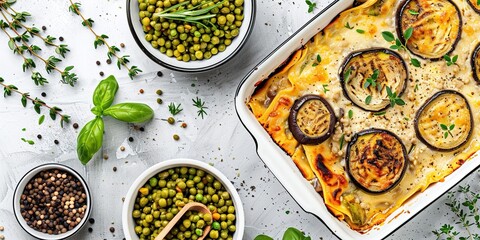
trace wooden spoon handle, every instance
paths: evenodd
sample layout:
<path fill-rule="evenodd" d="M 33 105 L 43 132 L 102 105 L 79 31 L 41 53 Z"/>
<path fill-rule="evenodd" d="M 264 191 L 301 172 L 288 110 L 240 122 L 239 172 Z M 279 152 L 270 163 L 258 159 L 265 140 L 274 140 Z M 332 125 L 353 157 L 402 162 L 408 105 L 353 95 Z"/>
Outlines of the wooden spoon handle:
<path fill-rule="evenodd" d="M 165 238 L 174 226 L 178 223 L 181 218 L 187 211 L 192 210 L 204 213 L 205 214 L 211 214 L 207 207 L 204 205 L 200 203 L 195 202 L 191 202 L 191 203 L 186 204 L 175 216 L 165 227 L 155 239 L 156 240 L 164 240 Z M 206 237 L 209 232 L 211 228 L 211 226 L 209 225 L 205 228 L 202 236 L 198 238 L 198 240 L 202 240 Z"/>

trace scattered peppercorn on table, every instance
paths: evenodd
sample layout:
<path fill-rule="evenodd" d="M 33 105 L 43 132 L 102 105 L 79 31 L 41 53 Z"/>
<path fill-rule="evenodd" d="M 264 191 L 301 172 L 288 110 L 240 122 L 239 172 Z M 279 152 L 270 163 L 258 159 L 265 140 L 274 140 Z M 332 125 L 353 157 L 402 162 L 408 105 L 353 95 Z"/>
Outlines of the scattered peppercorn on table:
<path fill-rule="evenodd" d="M 27 171 L 41 164 L 54 162 L 66 165 L 76 170 L 87 182 L 92 198 L 92 213 L 84 228 L 71 239 L 124 239 L 121 218 L 123 198 L 133 181 L 147 168 L 166 159 L 185 157 L 201 160 L 212 165 L 226 175 L 236 188 L 243 202 L 246 223 L 244 239 L 253 239 L 261 233 L 280 239 L 286 228 L 291 226 L 302 230 L 313 239 L 337 239 L 318 218 L 303 211 L 258 158 L 254 141 L 238 120 L 233 103 L 236 88 L 243 77 L 262 59 L 332 1 L 317 1 L 313 13 L 307 13 L 308 5 L 303 1 L 257 1 L 256 26 L 250 38 L 240 52 L 231 60 L 221 67 L 206 73 L 188 74 L 167 70 L 151 61 L 136 45 L 127 25 L 125 1 L 81 1 L 82 14 L 93 19 L 95 32 L 108 34 L 108 41 L 120 47 L 120 52 L 130 53 L 129 59 L 142 70 L 132 81 L 125 70 L 119 70 L 115 61 L 107 61 L 106 46 L 93 47 L 94 38 L 82 24 L 79 17 L 68 11 L 70 1 L 58 1 L 54 4 L 46 4 L 41 1 L 20 1 L 14 4 L 16 9 L 30 12 L 36 26 L 42 34 L 58 36 L 58 43 L 69 45 L 68 57 L 57 63 L 62 69 L 73 64 L 79 79 L 74 87 L 58 83 L 59 73 L 47 76 L 52 80 L 44 86 L 37 86 L 31 79 L 30 69 L 22 70 L 23 58 L 12 53 L 5 35 L 0 34 L 0 54 L 3 60 L 0 66 L 0 77 L 27 92 L 59 107 L 72 118 L 64 127 L 49 118 L 49 111 L 42 109 L 40 116 L 33 110 L 33 105 L 22 106 L 21 97 L 13 94 L 0 100 L 0 239 L 34 239 L 17 224 L 13 213 L 12 199 L 16 184 Z M 174 204 L 185 205 L 184 198 L 200 202 L 209 197 L 219 211 L 210 216 L 191 211 L 173 231 L 187 239 L 202 235 L 202 226 L 211 223 L 212 229 L 209 236 L 213 239 L 230 239 L 235 231 L 235 209 L 222 187 L 213 179 L 207 183 L 211 190 L 200 194 L 195 191 L 197 171 L 186 169 L 192 177 L 175 183 L 183 191 L 170 193 L 169 176 L 157 176 L 146 183 L 149 187 L 140 190 L 136 207 L 132 213 L 133 219 L 143 219 L 142 226 L 132 226 L 139 235 L 147 236 L 153 233 L 147 226 L 163 227 L 176 212 L 153 212 L 148 197 L 156 199 L 160 208 L 174 198 L 183 200 Z M 225 49 L 238 33 L 238 28 L 242 23 L 242 0 L 226 0 L 214 21 L 229 28 L 203 30 L 193 25 L 172 26 L 173 23 L 147 17 L 154 14 L 150 2 L 167 7 L 184 2 L 179 0 L 138 0 L 143 25 L 146 31 L 145 38 L 160 51 L 181 61 L 200 61 Z M 116 101 L 145 103 L 155 111 L 154 119 L 146 124 L 127 124 L 105 116 L 105 132 L 102 148 L 86 166 L 82 165 L 77 158 L 76 138 L 80 130 L 94 115 L 90 112 L 92 92 L 99 81 L 110 75 L 115 75 L 119 84 Z M 435 239 L 432 231 L 447 223 L 452 224 L 444 195 L 387 239 Z M 478 192 L 478 173 L 473 173 L 461 183 L 471 183 L 473 189 Z M 31 38 L 47 55 L 54 50 L 46 46 L 37 38 Z M 194 102 L 200 98 L 206 112 L 200 116 Z M 173 116 L 168 109 L 170 103 L 182 110 Z M 39 62 L 35 70 L 42 71 L 44 64 Z M 197 38 L 209 43 L 203 45 L 195 42 Z M 173 170 L 184 173 L 185 169 L 178 168 Z M 174 39 L 187 42 L 179 45 Z M 160 28 L 169 30 L 156 33 Z M 45 116 L 40 126 L 39 118 Z"/>

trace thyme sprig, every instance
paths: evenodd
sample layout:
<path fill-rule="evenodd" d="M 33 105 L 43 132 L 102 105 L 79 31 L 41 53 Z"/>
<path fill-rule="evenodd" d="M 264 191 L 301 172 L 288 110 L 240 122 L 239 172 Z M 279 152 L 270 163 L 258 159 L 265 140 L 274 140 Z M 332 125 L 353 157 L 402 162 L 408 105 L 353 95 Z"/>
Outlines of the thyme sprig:
<path fill-rule="evenodd" d="M 451 131 L 455 128 L 455 124 L 451 124 L 447 126 L 446 124 L 439 124 L 440 128 L 444 131 L 444 135 L 443 133 L 445 140 L 449 135 L 453 138 L 454 137 Z"/>
<path fill-rule="evenodd" d="M 50 56 L 46 59 L 40 55 L 41 48 L 35 45 L 28 43 L 33 36 L 39 37 L 48 45 L 56 47 L 55 52 L 64 58 L 66 53 L 70 51 L 67 45 L 57 45 L 52 42 L 57 38 L 51 36 L 43 37 L 40 33 L 40 29 L 33 27 L 29 27 L 23 23 L 32 15 L 27 12 L 17 12 L 10 6 L 16 1 L 11 1 L 0 5 L 0 13 L 4 19 L 0 19 L 0 28 L 8 38 L 8 45 L 14 54 L 20 55 L 23 59 L 22 69 L 24 72 L 29 69 L 31 72 L 31 77 L 36 85 L 44 85 L 49 81 L 37 71 L 32 70 L 37 67 L 34 58 L 44 62 L 46 71 L 50 74 L 53 71 L 57 71 L 61 76 L 61 82 L 73 86 L 78 79 L 77 75 L 72 72 L 73 66 L 69 66 L 62 70 L 61 70 L 55 65 L 59 62 L 55 56 Z M 27 57 L 26 55 L 27 51 L 33 57 Z M 20 29 L 25 29 L 25 32 L 20 33 Z"/>
<path fill-rule="evenodd" d="M 453 192 L 449 192 L 447 197 L 448 201 L 446 204 L 455 215 L 457 218 L 456 224 L 461 226 L 465 231 L 469 235 L 465 236 L 460 236 L 460 232 L 456 231 L 454 226 L 447 224 L 442 225 L 438 230 L 431 231 L 437 236 L 437 239 L 440 239 L 446 235 L 446 239 L 453 240 L 458 236 L 461 240 L 465 239 L 469 239 L 474 240 L 480 239 L 480 234 L 478 233 L 480 230 L 480 215 L 478 209 L 477 203 L 480 198 L 480 194 L 474 192 L 470 189 L 470 185 L 465 186 L 459 186 L 458 190 Z M 457 196 L 457 194 L 462 196 L 464 200 L 459 196 Z"/>
<path fill-rule="evenodd" d="M 143 71 L 136 66 L 129 67 L 128 64 L 130 62 L 128 58 L 131 56 L 127 55 L 119 56 L 120 49 L 114 45 L 110 45 L 106 40 L 109 37 L 105 34 L 98 34 L 93 30 L 93 26 L 94 20 L 90 18 L 87 19 L 80 11 L 81 4 L 77 2 L 74 3 L 72 0 L 69 0 L 70 4 L 69 11 L 81 17 L 83 26 L 87 27 L 94 36 L 95 37 L 94 44 L 95 50 L 99 46 L 105 45 L 108 49 L 107 54 L 108 59 L 112 60 L 112 58 L 117 58 L 117 66 L 120 70 L 122 66 L 128 71 L 128 75 L 131 79 L 138 74 Z"/>
<path fill-rule="evenodd" d="M 402 97 L 397 96 L 397 93 L 392 91 L 392 89 L 391 88 L 387 86 L 386 89 L 388 97 L 390 101 L 390 105 L 392 109 L 395 105 L 404 106 L 406 104 L 403 99 L 400 98 Z"/>
<path fill-rule="evenodd" d="M 203 120 L 205 114 L 206 116 L 207 114 L 208 113 L 204 110 L 209 108 L 207 107 L 205 107 L 205 102 L 200 99 L 201 98 L 196 97 L 196 99 L 192 99 L 193 103 L 193 107 L 194 106 L 198 108 L 197 113 L 199 117 L 200 115 Z"/>
<path fill-rule="evenodd" d="M 411 59 L 410 63 L 415 67 L 421 67 L 419 60 L 413 57 L 412 56 L 408 50 L 408 49 L 399 39 L 395 37 L 393 33 L 388 31 L 382 31 L 382 37 L 388 42 L 393 44 L 389 48 L 395 50 L 401 51 L 399 50 L 404 50 L 410 55 Z M 412 27 L 408 27 L 403 34 L 403 39 L 404 37 L 406 44 L 413 34 L 414 28 Z"/>
<path fill-rule="evenodd" d="M 15 93 L 21 96 L 21 102 L 22 106 L 26 108 L 29 101 L 33 104 L 33 108 L 37 114 L 41 115 L 39 119 L 39 124 L 43 123 L 45 117 L 42 113 L 42 108 L 48 109 L 48 114 L 52 120 L 60 119 L 60 124 L 63 129 L 65 123 L 70 123 L 70 115 L 62 114 L 62 110 L 59 107 L 47 105 L 44 101 L 36 97 L 32 98 L 28 92 L 22 92 L 14 85 L 5 83 L 4 79 L 0 77 L 0 85 L 3 86 L 4 93 L 4 97 L 10 96 Z"/>
<path fill-rule="evenodd" d="M 32 38 L 37 37 L 41 39 L 47 46 L 51 46 L 55 47 L 55 52 L 59 55 L 65 58 L 65 56 L 70 50 L 66 44 L 55 44 L 54 41 L 58 38 L 48 35 L 45 37 L 40 34 L 40 29 L 33 27 L 28 26 L 23 22 L 26 22 L 26 18 L 31 15 L 27 12 L 16 12 L 11 6 L 7 6 L 4 10 L 12 19 L 13 17 L 12 25 L 15 25 L 16 27 L 23 28 L 29 33 Z M 9 12 L 10 9 L 13 13 Z"/>

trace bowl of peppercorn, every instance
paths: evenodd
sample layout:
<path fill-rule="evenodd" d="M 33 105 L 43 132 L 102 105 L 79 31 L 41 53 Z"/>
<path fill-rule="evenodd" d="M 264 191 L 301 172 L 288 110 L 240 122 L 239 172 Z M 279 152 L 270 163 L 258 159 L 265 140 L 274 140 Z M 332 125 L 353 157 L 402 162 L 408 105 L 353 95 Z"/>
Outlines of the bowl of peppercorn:
<path fill-rule="evenodd" d="M 13 208 L 15 217 L 22 228 L 33 237 L 46 240 L 63 239 L 70 237 L 77 233 L 85 224 L 91 212 L 91 199 L 90 192 L 83 178 L 76 171 L 71 168 L 61 164 L 50 163 L 35 167 L 24 175 L 17 185 L 14 193 L 13 202 Z"/>
<path fill-rule="evenodd" d="M 224 64 L 236 55 L 244 45 L 253 30 L 255 15 L 255 0 L 207 0 L 203 1 L 195 0 L 127 0 L 127 17 L 130 30 L 137 44 L 146 55 L 155 62 L 169 69 L 184 72 L 200 72 L 210 70 Z"/>
<path fill-rule="evenodd" d="M 187 159 L 174 159 L 161 162 L 147 169 L 134 181 L 126 195 L 122 213 L 123 230 L 126 238 L 134 240 L 156 238 L 160 233 L 165 234 L 164 230 L 168 232 L 165 239 L 198 239 L 203 235 L 205 240 L 218 239 L 243 240 L 245 222 L 242 202 L 234 186 L 219 170 L 208 164 L 197 160 Z M 170 221 L 176 221 L 177 214 L 181 214 L 183 207 L 193 204 L 201 203 L 208 208 L 209 213 L 198 211 L 186 211 L 172 228 L 168 228 Z"/>

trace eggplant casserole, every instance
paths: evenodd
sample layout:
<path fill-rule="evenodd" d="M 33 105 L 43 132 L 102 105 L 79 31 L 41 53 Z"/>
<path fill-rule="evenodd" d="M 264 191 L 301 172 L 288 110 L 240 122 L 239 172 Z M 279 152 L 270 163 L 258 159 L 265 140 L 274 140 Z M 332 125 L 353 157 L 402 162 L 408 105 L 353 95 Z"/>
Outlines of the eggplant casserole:
<path fill-rule="evenodd" d="M 355 230 L 362 233 L 385 221 L 388 216 L 416 193 L 424 191 L 430 184 L 441 181 L 465 162 L 480 148 L 479 136 L 480 104 L 480 7 L 477 1 L 447 0 L 367 0 L 343 12 L 323 30 L 317 34 L 301 49 L 296 51 L 276 72 L 259 84 L 247 104 L 259 122 L 275 141 L 292 159 L 305 179 L 314 185 L 332 214 Z"/>

